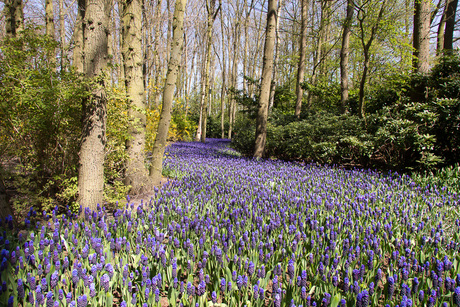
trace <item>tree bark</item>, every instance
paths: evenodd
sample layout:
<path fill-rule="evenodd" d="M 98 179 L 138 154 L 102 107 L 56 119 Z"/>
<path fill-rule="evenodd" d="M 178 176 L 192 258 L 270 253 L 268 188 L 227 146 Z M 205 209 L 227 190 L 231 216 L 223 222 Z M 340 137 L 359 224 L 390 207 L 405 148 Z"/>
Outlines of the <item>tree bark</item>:
<path fill-rule="evenodd" d="M 78 179 L 78 186 L 79 190 L 78 203 L 83 206 L 95 210 L 98 203 L 103 205 L 104 171 L 104 163 L 106 136 L 106 115 L 107 99 L 105 89 L 104 72 L 107 68 L 108 58 L 108 34 L 110 10 L 110 0 L 85 0 L 85 7 L 79 9 L 85 10 L 85 16 L 83 20 L 83 51 L 84 56 L 83 63 L 83 70 L 86 77 L 94 82 L 91 89 L 91 96 L 83 100 L 83 125 L 82 140 L 80 152 L 80 163 Z"/>
<path fill-rule="evenodd" d="M 446 9 L 446 13 L 445 20 L 446 18 L 445 30 L 443 46 L 443 49 L 448 52 L 452 52 L 453 48 L 453 44 L 455 25 L 455 20 L 458 3 L 458 0 L 448 0 Z"/>
<path fill-rule="evenodd" d="M 306 48 L 307 40 L 306 36 L 307 28 L 307 22 L 308 4 L 309 6 L 308 0 L 301 0 L 301 29 L 300 38 L 299 45 L 300 43 L 299 50 L 300 50 L 296 85 L 296 99 L 295 112 L 295 116 L 300 117 L 301 110 L 302 106 L 303 94 L 303 89 L 300 84 L 304 81 L 306 54 Z"/>
<path fill-rule="evenodd" d="M 221 9 L 220 15 L 221 13 L 221 32 L 222 54 L 222 75 L 221 100 L 221 138 L 224 139 L 225 137 L 225 115 L 224 113 L 225 109 L 225 105 L 226 83 L 226 73 L 227 59 L 225 50 L 226 48 L 225 44 L 224 27 L 224 22 L 222 10 Z"/>
<path fill-rule="evenodd" d="M 366 81 L 370 63 L 370 48 L 375 37 L 385 10 L 386 6 L 386 0 L 383 0 L 379 10 L 378 16 L 375 22 L 371 28 L 370 36 L 367 42 L 365 40 L 365 30 L 364 19 L 367 17 L 363 10 L 359 10 L 358 16 L 358 20 L 361 34 L 360 39 L 363 49 L 364 62 L 363 65 L 363 71 L 361 76 L 359 94 L 359 100 L 358 104 L 359 108 L 359 118 L 365 118 L 365 111 L 364 94 Z"/>
<path fill-rule="evenodd" d="M 237 87 L 237 78 L 238 56 L 238 52 L 237 52 L 240 40 L 239 38 L 240 30 L 240 23 L 239 16 L 237 16 L 234 28 L 233 39 L 233 58 L 231 74 L 231 86 L 235 91 Z M 235 121 L 236 109 L 236 100 L 235 98 L 236 94 L 232 92 L 232 96 L 230 101 L 229 112 L 229 122 L 228 139 L 232 139 L 233 130 L 233 126 Z"/>
<path fill-rule="evenodd" d="M 203 106 L 201 134 L 201 142 L 206 142 L 206 129 L 209 103 L 210 73 L 211 54 L 212 48 L 212 39 L 213 25 L 218 12 L 215 9 L 216 0 L 207 0 L 206 3 L 207 11 L 208 15 L 207 20 L 206 43 L 206 56 L 205 61 L 204 82 L 204 86 L 203 88 L 204 92 L 202 95 L 203 102 L 202 105 Z M 219 7 L 217 10 L 221 9 Z"/>
<path fill-rule="evenodd" d="M 59 0 L 59 28 L 60 42 L 59 40 L 60 46 L 60 68 L 62 72 L 65 68 L 67 59 L 66 51 L 65 50 L 66 46 L 65 35 L 65 19 L 64 4 L 64 0 Z"/>
<path fill-rule="evenodd" d="M 167 138 L 170 124 L 172 107 L 174 92 L 176 85 L 177 77 L 181 61 L 181 55 L 183 40 L 183 31 L 184 13 L 186 2 L 186 0 L 176 0 L 173 22 L 173 41 L 171 47 L 171 54 L 166 77 L 166 82 L 163 93 L 163 103 L 158 126 L 157 135 L 153 146 L 152 159 L 150 166 L 150 178 L 152 183 L 156 185 L 161 181 L 162 173 L 162 165 L 163 157 L 166 146 Z"/>
<path fill-rule="evenodd" d="M 129 129 L 130 139 L 126 141 L 126 151 L 128 155 L 128 159 L 125 174 L 124 183 L 131 186 L 130 193 L 134 195 L 143 193 L 147 182 L 148 176 L 144 161 L 145 136 L 146 118 L 144 110 L 146 109 L 144 90 L 143 68 L 142 31 L 142 0 L 126 0 L 122 6 L 122 52 L 124 68 L 125 84 L 125 88 L 129 103 L 128 115 L 130 120 L 130 125 Z"/>
<path fill-rule="evenodd" d="M 261 158 L 264 153 L 266 143 L 267 129 L 268 109 L 270 94 L 270 89 L 273 70 L 273 56 L 274 51 L 276 23 L 277 17 L 277 0 L 268 0 L 267 23 L 265 40 L 263 64 L 261 84 L 261 90 L 258 108 L 258 112 L 256 122 L 256 130 L 254 150 L 254 157 Z"/>
<path fill-rule="evenodd" d="M 349 95 L 348 93 L 349 89 L 348 80 L 348 73 L 349 51 L 349 45 L 351 29 L 351 24 L 353 16 L 354 10 L 353 0 L 347 0 L 346 18 L 343 25 L 342 42 L 340 57 L 341 86 L 341 103 L 342 113 L 346 113 L 348 109 L 348 99 Z"/>
<path fill-rule="evenodd" d="M 51 0 L 46 0 L 45 3 L 45 25 L 46 35 L 47 35 L 49 39 L 54 40 L 55 38 L 55 29 L 54 18 L 53 1 Z M 49 62 L 51 66 L 55 69 L 56 65 L 56 54 L 55 50 L 49 52 L 47 56 Z"/>
<path fill-rule="evenodd" d="M 276 87 L 278 74 L 279 44 L 279 18 L 276 19 L 275 32 L 275 42 L 274 51 L 273 70 L 273 74 L 271 83 L 270 87 L 269 108 L 269 110 L 271 110 L 273 106 L 274 102 Z M 281 9 L 283 1 L 284 0 L 278 0 L 277 16 L 280 16 Z"/>
<path fill-rule="evenodd" d="M 73 61 L 73 65 L 78 73 L 83 73 L 84 68 L 84 64 L 83 62 L 84 58 L 83 49 L 83 24 L 85 17 L 86 9 L 85 11 L 86 4 L 85 0 L 78 0 L 78 6 L 77 19 L 74 28 L 74 38 Z"/>
<path fill-rule="evenodd" d="M 24 16 L 23 9 L 24 5 L 22 0 L 4 0 L 4 8 L 6 24 L 5 29 L 6 27 L 6 33 L 7 37 L 16 37 L 18 33 L 24 29 Z"/>
<path fill-rule="evenodd" d="M 429 71 L 429 36 L 431 16 L 430 11 L 430 0 L 414 0 L 414 18 L 413 41 L 414 55 L 412 64 L 414 72 L 423 74 L 427 74 Z"/>

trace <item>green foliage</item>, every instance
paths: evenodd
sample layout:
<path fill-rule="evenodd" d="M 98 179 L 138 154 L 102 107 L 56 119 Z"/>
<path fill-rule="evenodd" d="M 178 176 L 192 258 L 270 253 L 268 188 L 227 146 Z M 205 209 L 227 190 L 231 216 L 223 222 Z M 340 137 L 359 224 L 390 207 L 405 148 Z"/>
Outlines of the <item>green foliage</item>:
<path fill-rule="evenodd" d="M 445 188 L 450 192 L 460 194 L 460 164 L 456 162 L 456 164 L 442 168 L 438 170 L 430 171 L 426 171 L 422 173 L 413 173 L 411 177 L 412 177 L 413 181 L 423 187 L 429 186 L 435 188 Z"/>
<path fill-rule="evenodd" d="M 369 137 L 366 133 L 364 128 L 363 121 L 355 116 L 341 115 L 334 115 L 325 111 L 310 113 L 305 119 L 275 126 L 270 125 L 268 131 L 268 140 L 266 152 L 268 156 L 274 156 L 286 159 L 305 160 L 311 160 L 322 163 L 361 163 L 361 160 L 369 156 L 373 145 L 368 141 Z"/>
<path fill-rule="evenodd" d="M 31 206 L 47 210 L 56 205 L 55 196 L 67 188 L 65 179 L 75 176 L 77 170 L 81 115 L 81 98 L 87 94 L 85 85 L 73 71 L 57 71 L 46 57 L 56 46 L 56 42 L 38 33 L 38 28 L 28 28 L 16 38 L 7 38 L 0 42 L 2 53 L 0 57 L 0 116 L 2 120 L 0 124 L 0 155 L 3 161 L 14 161 L 6 174 L 9 187 L 17 192 L 13 200 L 18 212 Z"/>

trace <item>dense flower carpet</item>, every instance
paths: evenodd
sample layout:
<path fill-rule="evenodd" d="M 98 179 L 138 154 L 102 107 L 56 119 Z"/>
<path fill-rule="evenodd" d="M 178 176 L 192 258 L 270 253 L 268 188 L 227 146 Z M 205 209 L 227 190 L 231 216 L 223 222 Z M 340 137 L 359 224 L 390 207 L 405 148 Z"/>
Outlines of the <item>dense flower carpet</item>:
<path fill-rule="evenodd" d="M 208 140 L 207 144 L 178 142 L 168 147 L 164 164 L 165 171 L 175 178 L 155 192 L 154 196 L 136 207 L 128 201 L 124 207 L 112 213 L 100 207 L 95 213 L 84 209 L 84 218 L 77 219 L 70 213 L 55 212 L 38 214 L 41 222 L 37 222 L 36 211 L 30 211 L 27 231 L 11 229 L 11 220 L 2 221 L 1 254 L 1 286 L 0 303 L 14 306 L 248 306 L 460 306 L 460 245 L 459 196 L 441 187 L 418 187 L 407 177 L 395 173 L 383 174 L 368 170 L 345 170 L 335 167 L 245 158 L 228 148 L 228 141 Z"/>

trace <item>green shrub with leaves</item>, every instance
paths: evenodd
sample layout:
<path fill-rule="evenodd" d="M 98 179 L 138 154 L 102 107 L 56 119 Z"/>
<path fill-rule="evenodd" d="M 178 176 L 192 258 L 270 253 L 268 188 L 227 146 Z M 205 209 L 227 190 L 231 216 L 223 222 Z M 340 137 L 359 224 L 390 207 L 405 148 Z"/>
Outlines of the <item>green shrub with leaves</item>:
<path fill-rule="evenodd" d="M 81 117 L 81 98 L 87 94 L 85 85 L 73 71 L 59 70 L 51 64 L 47 57 L 58 44 L 44 35 L 40 35 L 38 28 L 29 27 L 16 38 L 6 38 L 1 42 L 0 69 L 0 131 L 1 138 L 0 147 L 0 156 L 5 167 L 4 173 L 8 188 L 15 191 L 14 203 L 19 214 L 31 206 L 48 211 L 58 205 L 55 196 L 66 189 L 66 179 L 75 176 L 77 172 Z"/>

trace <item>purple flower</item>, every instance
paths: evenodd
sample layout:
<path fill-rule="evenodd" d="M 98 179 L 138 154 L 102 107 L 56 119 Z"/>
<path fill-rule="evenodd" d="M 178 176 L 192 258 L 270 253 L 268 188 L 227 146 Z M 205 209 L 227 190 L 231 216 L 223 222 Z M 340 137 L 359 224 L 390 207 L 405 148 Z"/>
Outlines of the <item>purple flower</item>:
<path fill-rule="evenodd" d="M 109 285 L 110 277 L 106 274 L 104 274 L 101 278 L 101 284 L 105 291 L 108 292 L 109 290 Z"/>
<path fill-rule="evenodd" d="M 22 279 L 18 279 L 17 285 L 17 289 L 18 297 L 19 299 L 23 299 L 25 296 L 24 288 L 23 284 Z"/>
<path fill-rule="evenodd" d="M 454 291 L 453 298 L 453 300 L 454 304 L 458 307 L 460 307 L 460 287 L 456 287 Z"/>
<path fill-rule="evenodd" d="M 79 296 L 77 300 L 77 307 L 86 307 L 88 303 L 87 296 L 85 295 L 81 295 L 83 296 Z"/>

